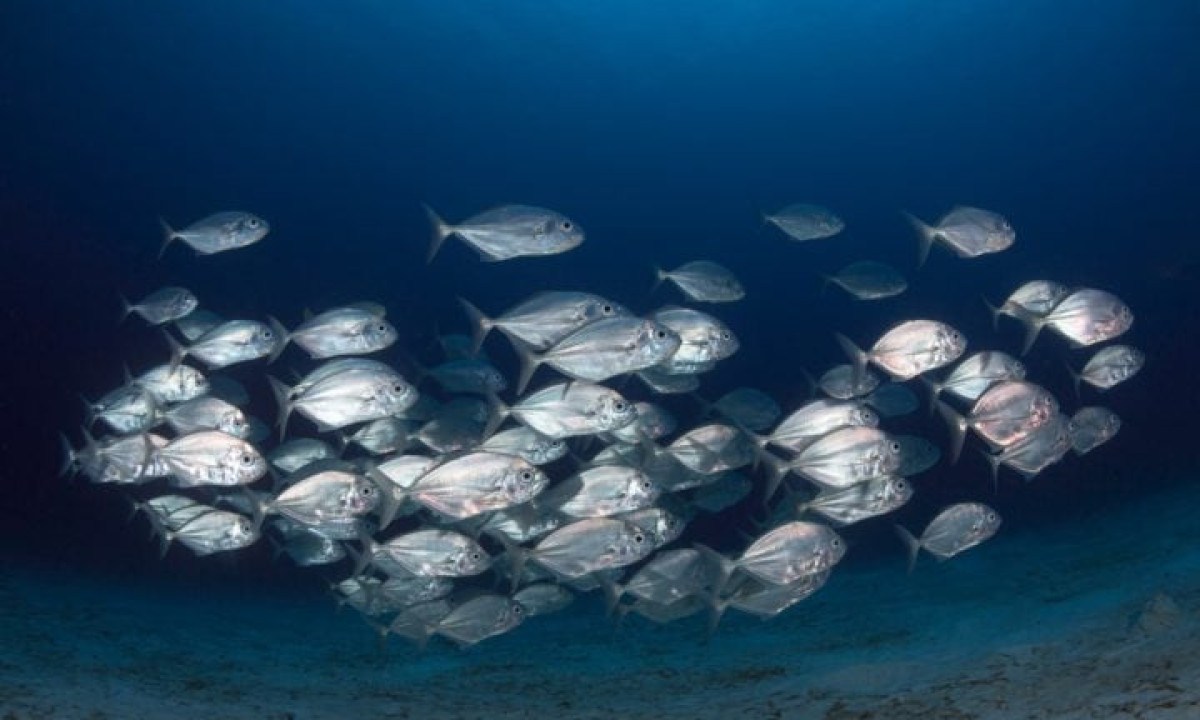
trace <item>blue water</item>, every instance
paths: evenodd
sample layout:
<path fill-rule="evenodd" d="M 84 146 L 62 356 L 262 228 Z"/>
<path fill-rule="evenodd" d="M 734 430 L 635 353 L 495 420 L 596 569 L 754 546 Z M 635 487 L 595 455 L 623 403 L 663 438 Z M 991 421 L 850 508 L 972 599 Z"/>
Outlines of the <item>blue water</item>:
<path fill-rule="evenodd" d="M 0 411 L 0 551 L 9 567 L 52 596 L 68 596 L 70 585 L 40 580 L 46 571 L 121 587 L 152 606 L 157 587 L 178 587 L 241 588 L 252 606 L 282 592 L 326 611 L 316 576 L 273 562 L 264 546 L 234 556 L 197 559 L 178 549 L 161 561 L 142 524 L 125 524 L 127 502 L 115 490 L 56 479 L 59 431 L 73 432 L 83 417 L 77 394 L 97 395 L 120 382 L 123 362 L 138 370 L 165 359 L 160 335 L 133 322 L 117 326 L 118 292 L 136 296 L 168 283 L 185 285 L 221 314 L 299 322 L 303 311 L 369 298 L 386 304 L 402 338 L 390 358 L 403 365 L 401 350 L 430 359 L 437 333 L 466 330 L 456 295 L 496 313 L 540 289 L 588 289 L 644 312 L 680 298 L 667 288 L 650 293 L 654 267 L 703 258 L 727 264 L 748 288 L 745 301 L 712 310 L 739 333 L 743 349 L 703 380 L 706 396 L 751 383 L 793 408 L 807 396 L 803 374 L 843 361 L 832 334 L 843 331 L 864 345 L 897 321 L 926 315 L 954 324 L 976 348 L 1020 349 L 1015 324 L 994 333 L 978 295 L 997 301 L 1019 283 L 1037 276 L 1113 290 L 1138 317 L 1126 340 L 1147 352 L 1147 367 L 1134 381 L 1100 398 L 1125 421 L 1117 440 L 1083 459 L 1069 458 L 1027 486 L 1010 475 L 993 495 L 985 465 L 974 456 L 921 477 L 917 497 L 894 518 L 919 527 L 947 502 L 982 498 L 1001 510 L 1005 533 L 1053 535 L 1193 481 L 1195 476 L 1197 311 L 1200 133 L 1200 6 L 1193 2 L 738 2 L 321 2 L 261 3 L 12 2 L 0 8 L 0 297 L 6 350 Z M 504 201 L 555 207 L 585 227 L 587 242 L 564 256 L 485 265 L 455 240 L 427 267 L 424 201 L 453 221 Z M 1001 211 L 1017 228 L 1017 243 L 1005 253 L 968 262 L 939 251 L 917 272 L 915 242 L 899 211 L 934 218 L 959 203 Z M 159 261 L 158 215 L 180 224 L 221 209 L 248 209 L 270 220 L 273 232 L 258 246 L 202 259 L 177 246 Z M 821 274 L 866 257 L 893 263 L 910 277 L 910 291 L 892 301 L 863 304 L 821 289 Z M 822 203 L 846 218 L 847 231 L 837 238 L 796 246 L 760 222 L 759 213 L 799 201 Z M 885 519 L 848 530 L 847 572 L 896 572 L 903 555 Z M 1027 360 L 1030 375 L 1075 407 L 1063 361 L 1083 362 L 1060 341 L 1046 336 Z M 697 528 L 706 540 L 732 547 L 745 527 L 737 512 Z M 560 643 L 552 626 L 526 627 L 496 643 Z M 898 423 L 942 439 L 942 428 L 923 416 Z M 501 340 L 491 352 L 509 373 L 516 365 Z M 372 634 L 355 625 L 353 644 L 373 647 Z M 265 386 L 251 385 L 257 407 L 270 407 Z M 1129 534 L 1129 524 L 1100 524 L 1098 533 Z M 236 643 L 217 640 L 211 651 L 237 655 Z M 122 700 L 98 707 L 118 717 Z M 469 657 L 486 663 L 487 642 Z M 1155 533 L 1153 517 L 1135 532 Z"/>

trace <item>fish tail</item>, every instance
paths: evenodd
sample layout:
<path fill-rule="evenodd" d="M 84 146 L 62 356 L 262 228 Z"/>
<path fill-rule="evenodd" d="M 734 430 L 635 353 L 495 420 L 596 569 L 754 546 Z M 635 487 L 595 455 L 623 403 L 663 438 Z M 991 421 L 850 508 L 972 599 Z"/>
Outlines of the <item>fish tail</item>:
<path fill-rule="evenodd" d="M 510 337 L 511 344 L 520 362 L 520 366 L 516 391 L 517 395 L 523 394 L 538 367 L 543 363 L 543 358 L 535 352 L 532 347 L 519 338 Z"/>
<path fill-rule="evenodd" d="M 480 350 L 485 339 L 494 326 L 494 321 L 483 313 L 480 309 L 465 299 L 458 297 L 459 302 L 467 316 L 471 326 L 472 342 L 472 352 L 477 355 Z"/>
<path fill-rule="evenodd" d="M 60 433 L 60 440 L 63 456 L 63 460 L 58 475 L 60 478 L 72 476 L 79 470 L 79 460 L 77 454 L 65 433 Z"/>
<path fill-rule="evenodd" d="M 163 217 L 159 216 L 158 221 L 161 228 L 164 239 L 158 255 L 159 259 L 163 257 L 168 247 L 173 241 L 179 237 L 178 233 L 171 227 Z"/>
<path fill-rule="evenodd" d="M 961 453 L 965 440 L 968 423 L 967 419 L 955 411 L 943 401 L 936 402 L 937 411 L 946 422 L 951 433 L 951 443 L 950 464 L 956 463 Z"/>
<path fill-rule="evenodd" d="M 1025 333 L 1022 346 L 1021 356 L 1026 356 L 1035 343 L 1044 324 L 1043 319 L 1024 313 L 1018 313 L 1014 316 L 1025 326 Z"/>
<path fill-rule="evenodd" d="M 652 269 L 655 275 L 655 279 L 650 290 L 651 293 L 655 292 L 663 282 L 665 280 L 669 278 L 669 273 L 665 271 L 657 265 L 652 265 Z"/>
<path fill-rule="evenodd" d="M 494 392 L 489 392 L 486 397 L 488 406 L 488 416 L 483 435 L 484 439 L 490 438 L 499 428 L 504 421 L 509 417 L 511 410 Z"/>
<path fill-rule="evenodd" d="M 383 530 L 395 519 L 398 509 L 407 495 L 406 493 L 397 493 L 398 488 L 378 467 L 374 460 L 366 460 L 364 474 L 379 488 L 382 495 L 381 504 L 379 510 L 378 529 Z"/>
<path fill-rule="evenodd" d="M 824 297 L 830 284 L 834 282 L 833 277 L 825 273 L 819 273 L 822 280 L 821 288 L 819 293 L 820 297 Z"/>
<path fill-rule="evenodd" d="M 275 316 L 267 315 L 267 323 L 276 335 L 276 341 L 271 351 L 268 356 L 268 363 L 273 363 L 282 353 L 290 339 L 290 333 Z"/>
<path fill-rule="evenodd" d="M 694 543 L 693 548 L 699 552 L 710 564 L 715 573 L 715 579 L 712 585 L 712 595 L 719 598 L 722 592 L 737 567 L 737 563 L 702 543 Z"/>
<path fill-rule="evenodd" d="M 529 558 L 529 551 L 522 547 L 505 539 L 501 539 L 510 562 L 510 592 L 515 592 L 519 586 L 524 572 L 525 566 Z"/>
<path fill-rule="evenodd" d="M 761 450 L 762 460 L 766 468 L 766 481 L 763 498 L 763 506 L 767 507 L 779 488 L 782 481 L 789 471 L 789 466 L 772 453 Z"/>
<path fill-rule="evenodd" d="M 980 449 L 980 454 L 988 464 L 994 492 L 998 494 L 999 488 L 999 470 L 1001 463 L 1000 456 Z"/>
<path fill-rule="evenodd" d="M 919 268 L 924 265 L 937 236 L 936 229 L 928 225 L 915 216 L 905 211 L 901 212 L 913 228 L 918 236 L 918 260 L 917 267 Z"/>
<path fill-rule="evenodd" d="M 79 397 L 84 407 L 85 413 L 84 424 L 84 428 L 90 428 L 95 424 L 97 408 L 96 404 L 80 392 Z"/>
<path fill-rule="evenodd" d="M 869 358 L 867 353 L 860 348 L 846 336 L 837 332 L 836 338 L 841 348 L 850 360 L 853 367 L 853 373 L 852 378 L 853 382 L 856 387 L 861 384 L 866 373 L 866 369 Z"/>
<path fill-rule="evenodd" d="M 903 542 L 906 548 L 907 554 L 907 572 L 911 573 L 915 565 L 920 548 L 920 541 L 904 528 L 898 524 L 893 526 L 897 534 Z"/>
<path fill-rule="evenodd" d="M 623 586 L 609 578 L 605 577 L 599 577 L 606 601 L 606 611 L 607 615 L 612 616 L 616 609 L 625 590 Z"/>
<path fill-rule="evenodd" d="M 117 324 L 123 323 L 133 311 L 134 307 L 122 293 L 118 292 L 117 294 L 119 302 L 121 303 L 122 309 Z"/>
<path fill-rule="evenodd" d="M 708 620 L 706 628 L 706 636 L 711 637 L 716 633 L 723 616 L 731 601 L 730 599 L 723 599 L 715 592 L 705 594 L 704 599 L 709 609 Z"/>
<path fill-rule="evenodd" d="M 1066 370 L 1070 375 L 1072 379 L 1075 395 L 1077 401 L 1081 401 L 1081 381 L 1083 376 L 1081 372 L 1076 372 L 1073 366 L 1068 361 L 1064 361 L 1064 366 Z"/>
<path fill-rule="evenodd" d="M 928 393 L 929 413 L 930 416 L 935 415 L 940 394 L 945 386 L 944 385 L 926 376 L 918 376 Z"/>
<path fill-rule="evenodd" d="M 362 574 L 371 564 L 378 545 L 373 538 L 365 529 L 359 532 L 359 541 L 362 546 L 362 552 L 354 556 L 355 562 L 354 569 L 350 577 L 356 577 Z"/>
<path fill-rule="evenodd" d="M 799 366 L 798 369 L 806 384 L 805 400 L 811 399 L 815 396 L 819 386 L 817 379 L 813 376 L 809 370 L 803 366 Z"/>
<path fill-rule="evenodd" d="M 426 260 L 427 264 L 431 263 L 434 258 L 440 249 L 446 238 L 453 234 L 454 230 L 453 226 L 448 225 L 435 211 L 426 204 L 422 203 L 422 207 L 432 227 L 431 243 L 427 253 Z"/>
<path fill-rule="evenodd" d="M 289 417 L 293 409 L 293 404 L 291 398 L 291 388 L 273 376 L 267 375 L 272 391 L 278 407 L 278 425 L 281 439 L 284 437 Z"/>
<path fill-rule="evenodd" d="M 172 373 L 176 371 L 180 364 L 187 354 L 187 349 L 182 345 L 168 332 L 164 329 L 162 332 L 163 336 L 167 343 L 169 348 L 171 357 L 169 363 Z"/>
<path fill-rule="evenodd" d="M 986 297 L 981 295 L 980 299 L 989 311 L 992 319 L 993 331 L 998 330 L 999 319 L 1002 313 L 1000 307 L 992 304 Z"/>

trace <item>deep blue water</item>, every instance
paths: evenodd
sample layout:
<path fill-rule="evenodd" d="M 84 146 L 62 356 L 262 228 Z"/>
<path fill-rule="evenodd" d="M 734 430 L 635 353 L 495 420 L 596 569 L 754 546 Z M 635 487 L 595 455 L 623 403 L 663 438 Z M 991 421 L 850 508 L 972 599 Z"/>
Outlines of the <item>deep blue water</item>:
<path fill-rule="evenodd" d="M 271 562 L 266 548 L 201 561 L 177 549 L 161 562 L 142 524 L 125 525 L 126 503 L 116 491 L 57 479 L 58 433 L 82 422 L 78 393 L 96 396 L 120 381 L 122 362 L 141 369 L 166 357 L 162 338 L 134 321 L 117 326 L 118 292 L 137 296 L 169 282 L 186 285 L 218 313 L 300 322 L 302 310 L 364 299 L 384 302 L 401 334 L 400 349 L 428 358 L 436 333 L 465 330 L 455 295 L 495 313 L 542 288 L 587 288 L 644 312 L 679 297 L 664 288 L 651 295 L 652 267 L 703 258 L 729 265 L 749 290 L 744 302 L 712 310 L 740 333 L 744 347 L 703 382 L 707 396 L 752 383 L 793 407 L 805 397 L 803 374 L 843 360 L 832 337 L 837 330 L 865 343 L 899 320 L 925 315 L 952 323 L 978 348 L 1019 349 L 1015 325 L 993 333 L 979 294 L 995 300 L 1035 276 L 1114 290 L 1138 317 L 1128 339 L 1150 358 L 1141 376 L 1101 399 L 1125 420 L 1117 440 L 1084 459 L 1069 458 L 1027 486 L 1009 475 L 996 496 L 977 457 L 931 473 L 899 520 L 920 525 L 949 500 L 988 498 L 1016 530 L 1063 524 L 1153 492 L 1196 464 L 1196 379 L 1200 204 L 1200 5 L 1194 2 L 709 2 L 107 2 L 13 2 L 0 6 L 0 285 L 4 336 L 4 391 L 0 401 L 0 534 L 7 557 L 134 576 L 176 575 L 218 584 L 313 585 L 309 576 Z M 503 201 L 560 209 L 586 228 L 585 245 L 563 256 L 484 265 L 455 240 L 427 267 L 424 201 L 453 221 Z M 958 203 L 992 208 L 1011 218 L 1019 237 L 1009 252 L 968 262 L 938 251 L 918 273 L 915 242 L 899 211 L 933 218 Z M 204 259 L 176 246 L 160 261 L 157 215 L 181 223 L 221 209 L 247 209 L 270 219 L 273 233 L 258 246 Z M 820 273 L 859 258 L 887 260 L 910 274 L 911 291 L 893 301 L 859 305 L 832 291 L 822 295 Z M 758 214 L 799 200 L 825 204 L 847 219 L 843 236 L 800 246 L 762 225 Z M 1063 361 L 1082 362 L 1061 341 L 1044 336 L 1028 360 L 1031 375 L 1074 406 Z M 850 530 L 853 563 L 903 563 L 887 522 Z M 735 538 L 731 522 L 704 528 L 718 542 Z M 494 339 L 491 353 L 511 371 L 513 357 Z M 941 426 L 923 417 L 910 421 L 944 438 Z"/>

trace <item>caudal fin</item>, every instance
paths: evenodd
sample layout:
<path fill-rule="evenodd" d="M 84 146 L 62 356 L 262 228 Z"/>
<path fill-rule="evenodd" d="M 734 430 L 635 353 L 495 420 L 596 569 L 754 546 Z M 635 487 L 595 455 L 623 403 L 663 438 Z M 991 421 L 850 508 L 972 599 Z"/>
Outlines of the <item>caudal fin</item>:
<path fill-rule="evenodd" d="M 1077 372 L 1069 362 L 1064 361 L 1064 366 L 1065 368 L 1072 378 L 1075 395 L 1077 401 L 1081 400 L 1081 383 L 1083 376 L 1081 372 Z"/>
<path fill-rule="evenodd" d="M 276 336 L 274 346 L 268 356 L 268 363 L 274 362 L 282 353 L 286 347 L 290 339 L 290 334 L 278 319 L 272 316 L 267 316 L 267 322 Z"/>
<path fill-rule="evenodd" d="M 129 301 L 122 293 L 118 293 L 118 298 L 122 307 L 121 313 L 118 319 L 118 324 L 123 323 L 134 310 L 134 306 Z"/>
<path fill-rule="evenodd" d="M 173 240 L 180 238 L 177 232 L 169 225 L 165 219 L 160 216 L 158 219 L 164 238 L 158 257 L 161 259 L 165 254 L 166 250 Z"/>
<path fill-rule="evenodd" d="M 853 376 L 852 374 L 853 385 L 857 388 L 861 385 L 866 375 L 866 370 L 869 357 L 867 353 L 860 348 L 852 341 L 844 335 L 837 333 L 836 338 L 841 348 L 850 361 L 853 367 Z"/>
<path fill-rule="evenodd" d="M 936 238 L 937 233 L 936 229 L 928 225 L 910 213 L 904 211 L 903 214 L 915 231 L 918 237 L 918 260 L 917 267 L 919 268 L 924 265 Z"/>
<path fill-rule="evenodd" d="M 911 573 L 915 565 L 920 549 L 920 541 L 904 528 L 898 524 L 893 526 L 897 534 L 905 545 L 907 553 L 907 571 Z"/>
<path fill-rule="evenodd" d="M 956 463 L 961 453 L 965 440 L 966 432 L 969 426 L 966 418 L 959 414 L 955 410 L 945 403 L 938 401 L 936 405 L 938 412 L 946 422 L 951 433 L 950 464 Z"/>
<path fill-rule="evenodd" d="M 651 287 L 650 292 L 652 293 L 658 290 L 664 280 L 669 278 L 670 274 L 656 265 L 651 267 L 655 275 L 655 279 Z"/>
<path fill-rule="evenodd" d="M 269 382 L 278 407 L 278 426 L 281 439 L 285 436 L 286 428 L 290 414 L 293 409 L 293 404 L 291 400 L 291 388 L 273 376 L 269 375 L 267 377 Z"/>
<path fill-rule="evenodd" d="M 425 213 L 431 225 L 432 230 L 431 243 L 427 253 L 426 262 L 430 264 L 440 249 L 446 238 L 450 236 L 454 231 L 453 227 L 449 225 L 433 210 L 428 205 L 422 204 Z"/>
<path fill-rule="evenodd" d="M 481 310 L 465 299 L 460 297 L 459 302 L 467 316 L 471 327 L 472 345 L 472 353 L 477 356 L 485 339 L 494 326 L 493 320 L 484 314 Z"/>
<path fill-rule="evenodd" d="M 520 362 L 520 366 L 516 391 L 517 395 L 522 395 L 537 369 L 544 361 L 542 357 L 536 353 L 530 345 L 515 337 L 509 337 L 513 348 Z"/>
<path fill-rule="evenodd" d="M 986 297 L 981 295 L 980 298 L 983 303 L 990 313 L 992 320 L 993 331 L 997 331 L 1000 316 L 1003 314 L 1000 307 L 993 305 Z"/>

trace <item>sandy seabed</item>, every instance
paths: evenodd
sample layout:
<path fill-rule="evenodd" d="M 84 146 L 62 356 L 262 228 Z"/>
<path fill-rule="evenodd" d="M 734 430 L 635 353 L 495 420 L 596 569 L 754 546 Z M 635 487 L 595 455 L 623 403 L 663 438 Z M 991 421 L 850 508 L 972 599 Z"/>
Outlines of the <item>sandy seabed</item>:
<path fill-rule="evenodd" d="M 700 616 L 660 627 L 632 615 L 619 629 L 606 619 L 598 597 L 584 597 L 562 614 L 531 619 L 515 632 L 463 651 L 436 639 L 423 654 L 394 637 L 381 652 L 376 635 L 351 611 L 336 612 L 318 590 L 291 596 L 236 595 L 144 583 L 119 585 L 100 577 L 8 564 L 0 575 L 0 720 L 135 718 L 297 720 L 364 718 L 815 718 L 827 720 L 1017 718 L 1200 719 L 1200 487 L 1189 482 L 1127 506 L 1036 532 L 1003 532 L 989 543 L 944 565 L 924 559 L 908 576 L 898 547 L 895 563 L 839 569 L 823 591 L 769 623 L 731 612 L 711 639 Z"/>

